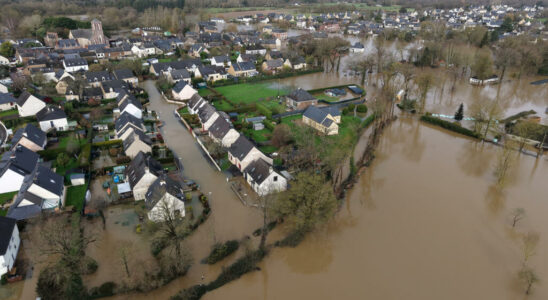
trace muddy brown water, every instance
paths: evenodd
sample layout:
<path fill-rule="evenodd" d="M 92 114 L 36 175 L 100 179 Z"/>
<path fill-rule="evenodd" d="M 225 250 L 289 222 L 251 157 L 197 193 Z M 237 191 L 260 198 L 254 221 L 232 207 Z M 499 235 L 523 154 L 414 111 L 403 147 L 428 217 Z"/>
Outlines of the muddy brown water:
<path fill-rule="evenodd" d="M 206 295 L 203 299 L 523 299 L 522 290 L 516 278 L 523 257 L 520 236 L 527 231 L 537 231 L 541 236 L 536 255 L 529 262 L 541 279 L 548 277 L 547 228 L 546 212 L 547 208 L 545 181 L 548 176 L 548 165 L 545 158 L 538 159 L 522 156 L 511 173 L 512 181 L 500 195 L 493 194 L 493 166 L 498 147 L 479 143 L 411 120 L 399 119 L 387 130 L 382 138 L 374 163 L 360 178 L 358 183 L 348 196 L 336 217 L 323 229 L 309 235 L 301 245 L 292 249 L 276 249 L 260 265 L 261 269 Z M 510 225 L 509 212 L 516 207 L 524 207 L 527 215 L 514 231 Z M 528 299 L 547 299 L 548 285 L 541 282 Z"/>

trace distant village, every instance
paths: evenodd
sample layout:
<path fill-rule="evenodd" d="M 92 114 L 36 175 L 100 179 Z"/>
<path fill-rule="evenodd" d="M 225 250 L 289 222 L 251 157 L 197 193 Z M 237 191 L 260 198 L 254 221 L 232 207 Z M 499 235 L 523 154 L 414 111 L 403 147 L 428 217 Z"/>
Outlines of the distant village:
<path fill-rule="evenodd" d="M 183 176 L 179 160 L 166 144 L 160 130 L 162 119 L 150 106 L 150 97 L 141 84 L 146 80 L 154 80 L 165 101 L 179 106 L 174 116 L 182 121 L 181 130 L 189 130 L 219 171 L 226 171 L 240 178 L 247 191 L 259 197 L 286 190 L 291 183 L 292 175 L 279 162 L 278 148 L 267 142 L 275 125 L 290 119 L 311 127 L 317 135 L 335 136 L 346 134 L 351 122 L 368 118 L 365 87 L 355 84 L 308 91 L 299 87 L 282 94 L 273 92 L 247 103 L 236 103 L 233 99 L 211 92 L 210 87 L 231 86 L 322 71 L 314 57 L 299 54 L 291 49 L 337 35 L 374 36 L 390 29 L 415 36 L 423 21 L 440 21 L 453 30 L 463 30 L 480 26 L 499 33 L 500 37 L 528 34 L 534 39 L 548 40 L 548 30 L 538 18 L 539 6 L 514 8 L 506 5 L 491 5 L 443 10 L 439 9 L 388 11 L 349 11 L 314 15 L 266 13 L 241 16 L 231 20 L 216 17 L 196 24 L 190 31 L 173 33 L 159 27 L 136 28 L 125 36 L 106 37 L 100 19 L 90 20 L 90 28 L 71 29 L 65 37 L 55 31 L 47 32 L 44 38 L 1 39 L 0 64 L 5 71 L 0 79 L 0 142 L 3 153 L 0 162 L 0 275 L 11 274 L 21 245 L 17 224 L 39 216 L 75 211 L 88 216 L 97 216 L 99 210 L 109 205 L 129 201 L 144 201 L 149 221 L 163 221 L 161 206 L 165 204 L 182 217 L 192 214 L 189 200 L 201 193 L 197 184 Z M 519 16 L 511 30 L 496 31 L 504 26 L 507 14 Z M 344 48 L 349 53 L 364 53 L 364 45 L 357 42 Z M 235 31 L 223 30 L 234 24 L 245 27 Z"/>

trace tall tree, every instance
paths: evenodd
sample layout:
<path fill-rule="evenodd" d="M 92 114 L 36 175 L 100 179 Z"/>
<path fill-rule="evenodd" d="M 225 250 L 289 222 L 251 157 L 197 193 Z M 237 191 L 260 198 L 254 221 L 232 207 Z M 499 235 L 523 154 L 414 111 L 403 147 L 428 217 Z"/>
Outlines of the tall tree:
<path fill-rule="evenodd" d="M 455 114 L 454 119 L 457 121 L 461 121 L 463 118 L 463 104 L 461 103 L 456 113 Z"/>

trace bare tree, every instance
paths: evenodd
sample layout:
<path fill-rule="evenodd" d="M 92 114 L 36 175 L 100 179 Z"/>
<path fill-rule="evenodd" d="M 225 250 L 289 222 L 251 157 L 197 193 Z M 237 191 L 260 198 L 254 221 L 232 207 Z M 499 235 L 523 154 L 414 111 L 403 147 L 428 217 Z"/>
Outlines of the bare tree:
<path fill-rule="evenodd" d="M 419 93 L 419 100 L 420 105 L 419 110 L 420 113 L 423 113 L 425 109 L 425 103 L 427 95 L 430 89 L 434 83 L 434 78 L 430 72 L 424 72 L 417 76 L 416 80 L 415 81 L 417 85 Z"/>
<path fill-rule="evenodd" d="M 497 156 L 497 161 L 495 167 L 494 174 L 496 178 L 498 188 L 503 188 L 506 183 L 507 179 L 508 173 L 513 164 L 515 156 L 514 153 L 507 140 L 504 145 L 499 149 Z"/>
<path fill-rule="evenodd" d="M 511 215 L 512 221 L 512 227 L 515 228 L 515 227 L 519 221 L 523 219 L 525 216 L 525 209 L 523 208 L 516 208 L 512 211 Z"/>
<path fill-rule="evenodd" d="M 519 280 L 525 285 L 525 294 L 528 295 L 530 294 L 532 286 L 537 282 L 539 281 L 539 279 L 534 270 L 528 267 L 525 266 L 519 271 L 518 276 Z"/>
<path fill-rule="evenodd" d="M 533 256 L 536 254 L 536 248 L 538 244 L 540 239 L 540 235 L 538 233 L 534 232 L 529 232 L 523 237 L 522 241 L 522 245 L 524 264 Z"/>

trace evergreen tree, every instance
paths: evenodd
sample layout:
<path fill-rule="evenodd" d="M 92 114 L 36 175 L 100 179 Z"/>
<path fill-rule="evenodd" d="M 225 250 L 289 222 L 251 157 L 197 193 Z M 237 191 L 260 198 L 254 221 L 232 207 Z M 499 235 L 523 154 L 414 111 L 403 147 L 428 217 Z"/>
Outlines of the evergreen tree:
<path fill-rule="evenodd" d="M 489 33 L 487 32 L 486 31 L 480 43 L 479 47 L 481 48 L 488 45 L 489 43 Z"/>
<path fill-rule="evenodd" d="M 457 111 L 454 116 L 454 119 L 457 121 L 461 121 L 463 118 L 463 104 L 461 103 Z"/>

